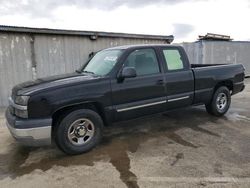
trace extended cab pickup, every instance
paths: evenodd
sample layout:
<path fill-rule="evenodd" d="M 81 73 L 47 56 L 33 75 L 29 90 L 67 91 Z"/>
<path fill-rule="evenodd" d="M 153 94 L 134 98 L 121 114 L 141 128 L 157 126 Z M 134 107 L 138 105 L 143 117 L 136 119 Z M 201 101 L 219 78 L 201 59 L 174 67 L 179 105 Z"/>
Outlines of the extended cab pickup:
<path fill-rule="evenodd" d="M 6 113 L 7 125 L 10 131 L 15 138 L 22 143 L 28 145 L 41 145 L 50 143 L 53 139 L 60 149 L 66 153 L 71 154 L 77 154 L 88 151 L 96 145 L 101 139 L 103 127 L 115 122 L 139 117 L 145 115 L 151 114 L 186 106 L 193 105 L 205 104 L 207 112 L 216 116 L 221 116 L 227 112 L 229 108 L 231 100 L 231 95 L 241 92 L 244 88 L 244 67 L 240 64 L 190 64 L 187 56 L 182 46 L 166 45 L 134 45 L 132 46 L 124 46 L 111 48 L 103 50 L 97 53 L 81 68 L 74 73 L 38 79 L 34 81 L 26 82 L 15 86 L 12 90 L 12 94 L 9 100 L 10 104 Z"/>

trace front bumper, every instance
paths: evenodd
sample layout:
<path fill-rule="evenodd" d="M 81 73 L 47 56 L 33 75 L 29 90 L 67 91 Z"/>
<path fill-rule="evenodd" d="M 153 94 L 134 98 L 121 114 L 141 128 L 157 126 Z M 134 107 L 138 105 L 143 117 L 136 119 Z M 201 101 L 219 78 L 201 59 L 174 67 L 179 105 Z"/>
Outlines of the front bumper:
<path fill-rule="evenodd" d="M 13 137 L 19 142 L 24 145 L 29 146 L 35 146 L 50 145 L 51 143 L 51 130 L 52 120 L 51 118 L 45 119 L 25 119 L 19 118 L 15 116 L 10 113 L 9 109 L 7 109 L 5 114 L 6 118 L 6 123 L 9 130 Z"/>

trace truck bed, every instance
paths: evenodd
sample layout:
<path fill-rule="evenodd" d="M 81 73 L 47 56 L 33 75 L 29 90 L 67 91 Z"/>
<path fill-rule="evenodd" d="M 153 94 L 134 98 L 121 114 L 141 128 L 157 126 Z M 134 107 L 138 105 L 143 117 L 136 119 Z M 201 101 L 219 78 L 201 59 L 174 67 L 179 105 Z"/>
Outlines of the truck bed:
<path fill-rule="evenodd" d="M 234 94 L 241 91 L 243 87 L 243 81 L 245 76 L 244 73 L 244 69 L 243 65 L 239 64 L 191 64 L 191 68 L 193 73 L 195 84 L 195 94 L 194 103 L 207 103 L 212 100 L 211 99 L 213 95 L 214 89 L 218 84 L 226 81 L 227 82 L 223 85 L 227 85 L 231 90 L 231 93 Z"/>

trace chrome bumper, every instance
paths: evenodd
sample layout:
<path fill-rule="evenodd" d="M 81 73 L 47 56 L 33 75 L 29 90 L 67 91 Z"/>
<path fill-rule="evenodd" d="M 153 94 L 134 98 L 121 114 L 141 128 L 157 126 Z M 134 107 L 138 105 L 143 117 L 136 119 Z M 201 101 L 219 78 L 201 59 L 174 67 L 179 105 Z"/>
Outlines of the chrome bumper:
<path fill-rule="evenodd" d="M 50 145 L 51 143 L 51 126 L 52 120 L 48 119 L 42 120 L 40 119 L 38 120 L 20 119 L 15 116 L 11 115 L 9 111 L 7 109 L 6 114 L 6 124 L 10 132 L 15 139 L 23 145 L 32 146 L 37 146 Z"/>

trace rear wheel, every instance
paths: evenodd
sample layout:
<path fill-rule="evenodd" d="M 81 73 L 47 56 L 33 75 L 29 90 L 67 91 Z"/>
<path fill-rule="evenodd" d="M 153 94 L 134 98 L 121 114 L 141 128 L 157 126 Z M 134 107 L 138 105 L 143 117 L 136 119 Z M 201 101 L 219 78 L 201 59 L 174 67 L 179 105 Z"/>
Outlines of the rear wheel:
<path fill-rule="evenodd" d="M 231 102 L 231 96 L 230 92 L 228 88 L 224 86 L 220 87 L 215 91 L 215 92 L 212 99 L 211 103 L 207 104 L 206 105 L 206 109 L 208 113 L 217 116 L 221 116 L 225 114 L 228 110 L 230 106 Z"/>
<path fill-rule="evenodd" d="M 65 116 L 62 120 L 57 126 L 55 132 L 55 141 L 59 148 L 64 152 L 72 155 L 76 154 L 80 154 L 88 151 L 95 147 L 101 139 L 102 133 L 103 122 L 100 116 L 95 112 L 91 110 L 86 109 L 77 110 L 72 112 Z"/>

